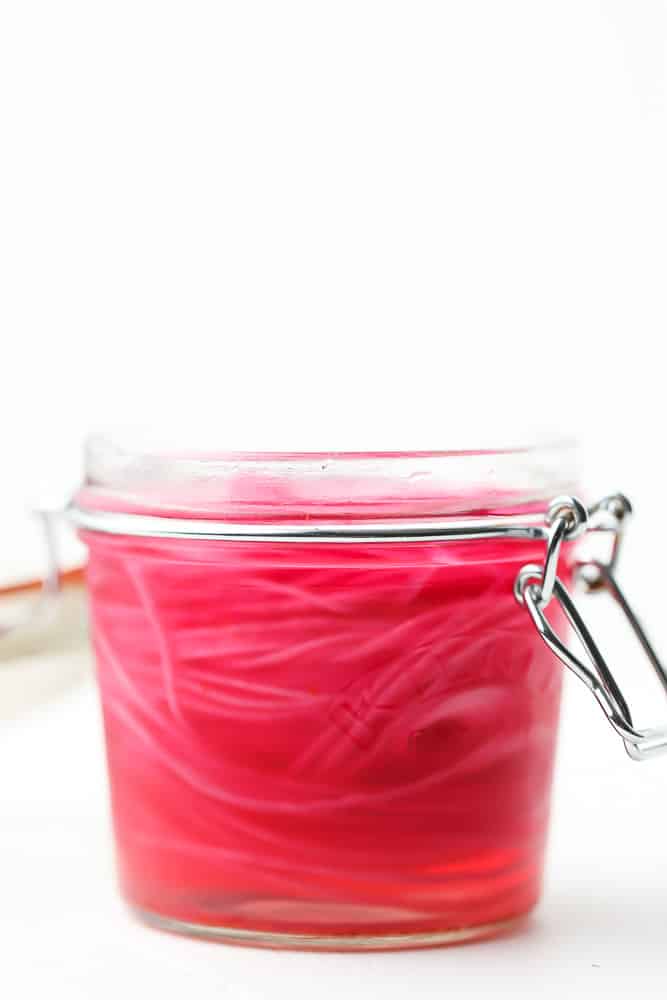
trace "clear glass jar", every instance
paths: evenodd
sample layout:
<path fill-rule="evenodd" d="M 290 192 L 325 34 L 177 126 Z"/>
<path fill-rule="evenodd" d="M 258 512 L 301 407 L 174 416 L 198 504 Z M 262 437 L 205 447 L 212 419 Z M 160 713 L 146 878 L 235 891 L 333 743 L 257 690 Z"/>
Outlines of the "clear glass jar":
<path fill-rule="evenodd" d="M 88 590 L 106 737 L 119 873 L 124 896 L 144 919 L 171 929 L 228 940 L 276 946 L 364 949 L 445 943 L 495 934 L 525 916 L 539 897 L 563 670 L 528 622 L 512 591 L 521 566 L 544 560 L 543 538 L 484 530 L 496 525 L 533 524 L 553 496 L 576 488 L 575 450 L 568 444 L 486 451 L 360 454 L 227 454 L 149 449 L 98 437 L 88 445 L 86 480 L 76 499 L 81 536 L 89 548 Z M 564 544 L 558 574 L 568 582 L 575 543 Z"/>

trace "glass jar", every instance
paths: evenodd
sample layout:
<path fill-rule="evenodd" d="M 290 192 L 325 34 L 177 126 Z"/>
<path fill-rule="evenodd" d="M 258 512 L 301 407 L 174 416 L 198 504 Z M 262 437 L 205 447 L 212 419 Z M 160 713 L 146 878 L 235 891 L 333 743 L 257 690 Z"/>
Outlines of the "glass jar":
<path fill-rule="evenodd" d="M 539 899 L 563 672 L 515 597 L 515 582 L 525 564 L 545 563 L 545 510 L 552 497 L 576 489 L 575 453 L 570 443 L 498 450 L 418 453 L 226 454 L 147 449 L 101 437 L 88 444 L 85 482 L 75 499 L 74 516 L 90 553 L 87 574 L 91 622 L 105 726 L 118 865 L 123 895 L 142 918 L 165 928 L 232 941 L 281 946 L 358 949 L 439 944 L 492 935 L 522 920 Z M 559 538 L 558 578 L 569 585 L 577 542 Z M 565 618 L 557 601 L 550 621 L 560 630 Z"/>

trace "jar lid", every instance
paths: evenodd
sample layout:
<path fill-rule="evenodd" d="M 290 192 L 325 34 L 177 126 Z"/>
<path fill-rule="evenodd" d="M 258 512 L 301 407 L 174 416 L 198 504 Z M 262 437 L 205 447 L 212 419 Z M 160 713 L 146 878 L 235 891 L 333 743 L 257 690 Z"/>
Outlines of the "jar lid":
<path fill-rule="evenodd" d="M 238 452 L 168 445 L 136 435 L 126 436 L 99 434 L 89 437 L 85 451 L 85 480 L 75 502 L 86 509 L 166 516 L 254 522 L 437 517 L 535 511 L 542 508 L 554 495 L 576 492 L 578 483 L 577 447 L 573 441 L 548 436 L 529 444 L 430 451 L 404 451 Z"/>

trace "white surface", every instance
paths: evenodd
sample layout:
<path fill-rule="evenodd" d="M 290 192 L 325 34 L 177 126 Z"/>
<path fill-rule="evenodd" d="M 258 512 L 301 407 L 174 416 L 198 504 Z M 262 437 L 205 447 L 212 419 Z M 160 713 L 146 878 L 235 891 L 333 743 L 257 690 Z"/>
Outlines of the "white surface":
<path fill-rule="evenodd" d="M 522 0 L 246 0 L 116 0 L 110 7 L 81 0 L 6 0 L 0 10 L 0 125 L 0 244 L 2 368 L 0 407 L 4 509 L 19 510 L 27 493 L 71 489 L 79 474 L 80 439 L 88 428 L 205 419 L 226 448 L 445 447 L 502 421 L 584 431 L 596 472 L 628 482 L 663 443 L 667 249 L 667 9 L 663 0 L 563 0 L 557 4 Z"/>
<path fill-rule="evenodd" d="M 186 940 L 145 928 L 131 919 L 116 895 L 108 824 L 105 776 L 97 702 L 89 680 L 57 701 L 3 727 L 0 737 L 3 771 L 0 817 L 3 850 L 0 856 L 2 981 L 12 984 L 11 1000 L 42 996 L 104 1000 L 118 996 L 276 998 L 404 997 L 479 996 L 523 997 L 622 996 L 664 992 L 667 909 L 667 865 L 664 834 L 667 775 L 664 759 L 640 766 L 629 761 L 588 695 L 574 682 L 568 684 L 545 899 L 529 927 L 512 938 L 444 950 L 368 955 L 317 955 L 268 952 Z"/>

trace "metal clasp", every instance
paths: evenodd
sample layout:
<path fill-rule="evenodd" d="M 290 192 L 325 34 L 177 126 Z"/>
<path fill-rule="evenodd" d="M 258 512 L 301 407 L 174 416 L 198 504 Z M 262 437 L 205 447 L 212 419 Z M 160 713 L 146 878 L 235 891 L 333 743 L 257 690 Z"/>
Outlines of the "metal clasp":
<path fill-rule="evenodd" d="M 667 672 L 658 658 L 643 626 L 628 602 L 615 577 L 621 541 L 632 507 L 621 493 L 605 498 L 587 510 L 575 497 L 559 497 L 550 505 L 547 521 L 550 525 L 544 566 L 530 564 L 522 568 L 515 582 L 515 595 L 518 602 L 526 607 L 531 619 L 542 639 L 562 662 L 587 686 L 597 700 L 611 725 L 622 738 L 627 752 L 632 759 L 639 761 L 667 751 L 667 727 L 642 730 L 635 728 L 630 709 L 607 663 L 585 623 L 570 593 L 557 576 L 557 563 L 562 542 L 588 531 L 612 532 L 612 552 L 607 562 L 592 559 L 577 564 L 577 577 L 589 591 L 607 590 L 622 609 L 662 686 L 667 692 Z M 575 655 L 557 635 L 545 615 L 545 609 L 552 599 L 556 600 L 567 617 L 580 641 L 585 653 L 585 660 Z"/>
<path fill-rule="evenodd" d="M 47 620 L 56 612 L 60 595 L 60 570 L 56 534 L 56 525 L 57 511 L 36 508 L 33 512 L 38 519 L 43 537 L 46 560 L 46 569 L 38 595 L 22 615 L 8 624 L 0 624 L 0 639 L 19 630 L 31 628 L 37 623 Z"/>

